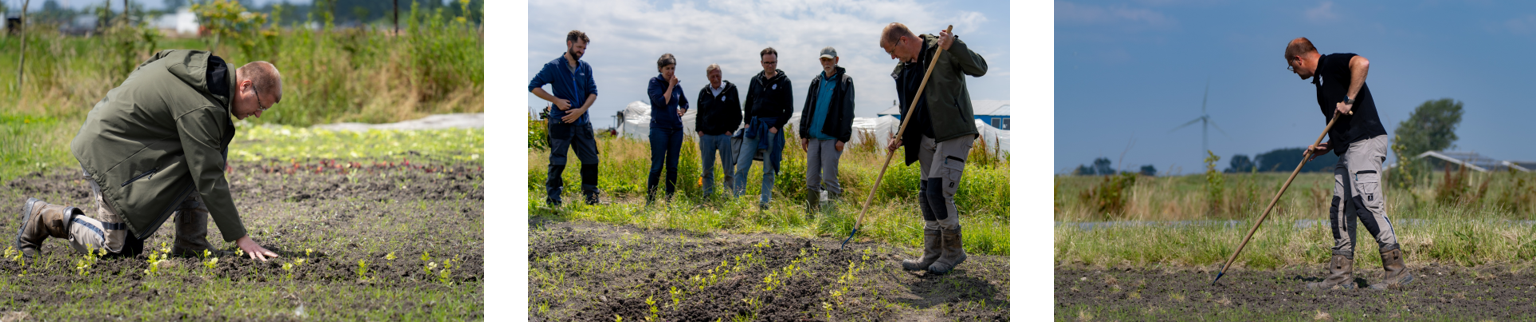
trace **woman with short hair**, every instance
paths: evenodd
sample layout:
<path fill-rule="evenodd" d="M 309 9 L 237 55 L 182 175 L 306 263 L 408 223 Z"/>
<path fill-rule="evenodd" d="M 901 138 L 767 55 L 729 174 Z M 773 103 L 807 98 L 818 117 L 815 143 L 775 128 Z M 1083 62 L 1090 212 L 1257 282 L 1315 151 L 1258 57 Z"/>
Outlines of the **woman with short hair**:
<path fill-rule="evenodd" d="M 684 130 L 681 118 L 688 108 L 688 102 L 674 73 L 676 68 L 676 59 L 671 53 L 665 53 L 657 61 L 659 75 L 649 80 L 648 93 L 651 106 L 651 116 L 649 137 L 652 154 L 652 162 L 647 183 L 647 204 L 653 203 L 656 188 L 662 168 L 666 166 L 666 192 L 668 201 L 675 194 L 680 149 L 683 139 Z"/>

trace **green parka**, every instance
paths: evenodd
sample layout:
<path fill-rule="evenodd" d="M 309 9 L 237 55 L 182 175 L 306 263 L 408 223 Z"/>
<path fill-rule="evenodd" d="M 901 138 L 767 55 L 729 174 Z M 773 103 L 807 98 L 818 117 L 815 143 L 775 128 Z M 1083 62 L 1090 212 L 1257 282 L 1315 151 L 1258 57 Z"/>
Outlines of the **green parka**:
<path fill-rule="evenodd" d="M 950 48 L 942 54 L 934 66 L 929 79 L 923 90 L 922 98 L 927 106 L 928 116 L 932 126 L 935 141 L 940 142 L 979 133 L 975 127 L 972 104 L 965 80 L 966 75 L 978 77 L 986 74 L 988 66 L 983 57 L 969 49 L 965 43 L 956 37 Z M 933 60 L 933 49 L 938 47 L 938 36 L 923 33 L 920 37 L 923 43 L 918 62 L 923 68 Z M 920 141 L 922 130 L 909 128 L 903 136 L 903 145 L 912 144 L 905 150 L 907 164 L 917 161 L 917 151 L 915 147 Z M 892 73 L 893 77 L 900 74 L 902 70 L 908 67 L 908 63 L 898 63 Z M 899 106 L 904 116 L 909 107 Z"/>
<path fill-rule="evenodd" d="M 92 108 L 71 145 L 71 152 L 96 184 L 100 186 L 104 202 L 117 211 L 136 238 L 147 239 L 172 215 L 178 205 L 195 194 L 200 196 L 226 241 L 233 241 L 246 235 L 224 174 L 228 145 L 235 135 L 230 112 L 232 98 L 228 93 L 235 93 L 235 69 L 218 59 L 213 64 L 223 64 L 224 81 L 209 80 L 211 53 L 192 50 L 165 50 L 158 53 L 135 69 L 121 85 L 111 90 Z M 210 89 L 211 84 L 228 84 L 229 88 L 217 91 Z"/>

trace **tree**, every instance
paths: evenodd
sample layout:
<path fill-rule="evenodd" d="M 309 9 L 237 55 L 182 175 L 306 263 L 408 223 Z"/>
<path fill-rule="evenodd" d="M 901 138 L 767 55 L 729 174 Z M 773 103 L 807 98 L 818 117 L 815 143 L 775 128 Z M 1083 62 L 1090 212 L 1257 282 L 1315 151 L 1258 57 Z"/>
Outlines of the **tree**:
<path fill-rule="evenodd" d="M 1149 164 L 1147 165 L 1143 165 L 1140 170 L 1140 174 L 1147 176 L 1156 176 L 1157 171 L 1153 165 Z"/>
<path fill-rule="evenodd" d="M 1101 157 L 1094 160 L 1093 164 L 1093 168 L 1097 175 L 1113 175 L 1117 172 L 1111 167 L 1111 161 L 1106 158 Z"/>
<path fill-rule="evenodd" d="M 1402 153 L 1404 157 L 1414 157 L 1425 152 L 1443 150 L 1451 147 L 1458 138 L 1455 132 L 1463 112 L 1463 103 L 1449 98 L 1444 98 L 1437 100 L 1429 100 L 1420 105 L 1412 112 L 1407 120 L 1402 121 L 1394 131 L 1396 138 L 1396 142 L 1402 145 Z"/>
<path fill-rule="evenodd" d="M 1282 148 L 1259 154 L 1255 156 L 1255 163 L 1257 163 L 1258 171 L 1275 172 L 1286 172 L 1295 169 L 1298 163 L 1302 161 L 1302 156 L 1305 151 L 1305 147 L 1295 147 L 1293 148 Z M 1336 164 L 1338 160 L 1338 156 L 1331 152 L 1316 156 L 1313 160 L 1302 167 L 1301 172 L 1320 172 L 1327 168 Z"/>
<path fill-rule="evenodd" d="M 1240 173 L 1253 171 L 1256 167 L 1252 161 L 1248 156 L 1242 154 L 1238 154 L 1233 156 L 1229 163 L 1229 168 L 1223 171 L 1227 173 Z"/>

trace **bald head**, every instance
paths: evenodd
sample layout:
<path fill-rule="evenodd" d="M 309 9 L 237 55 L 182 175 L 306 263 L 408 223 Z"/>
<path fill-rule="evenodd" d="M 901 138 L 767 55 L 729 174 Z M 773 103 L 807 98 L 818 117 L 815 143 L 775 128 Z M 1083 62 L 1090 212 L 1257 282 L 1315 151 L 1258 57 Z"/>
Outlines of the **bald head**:
<path fill-rule="evenodd" d="M 894 44 L 902 37 L 917 38 L 917 35 L 911 31 L 908 27 L 901 23 L 897 22 L 892 22 L 885 27 L 882 32 L 882 42 L 887 43 Z"/>
<path fill-rule="evenodd" d="M 236 70 L 237 82 L 250 80 L 259 92 L 271 97 L 274 104 L 281 101 L 283 93 L 282 88 L 282 81 L 280 73 L 271 63 L 264 61 L 249 62 Z"/>
<path fill-rule="evenodd" d="M 903 24 L 898 22 L 892 22 L 885 27 L 881 34 L 880 47 L 888 53 L 892 59 L 896 59 L 902 62 L 912 62 L 917 60 L 922 47 L 922 40 L 907 27 Z"/>
<path fill-rule="evenodd" d="M 1292 59 L 1292 57 L 1310 53 L 1316 53 L 1317 51 L 1313 44 L 1306 37 L 1298 37 L 1289 42 L 1285 50 L 1285 59 Z"/>

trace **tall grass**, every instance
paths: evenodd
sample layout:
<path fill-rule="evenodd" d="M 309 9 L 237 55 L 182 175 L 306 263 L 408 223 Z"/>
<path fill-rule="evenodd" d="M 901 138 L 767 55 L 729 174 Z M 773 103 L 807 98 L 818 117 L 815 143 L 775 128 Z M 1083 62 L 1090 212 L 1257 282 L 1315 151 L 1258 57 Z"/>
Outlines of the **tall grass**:
<path fill-rule="evenodd" d="M 838 177 L 844 191 L 841 201 L 809 215 L 803 206 L 807 189 L 805 185 L 805 152 L 800 149 L 798 138 L 790 137 L 773 190 L 773 202 L 769 211 L 760 213 L 756 206 L 762 179 L 762 163 L 755 164 L 749 174 L 737 174 L 747 178 L 744 195 L 737 198 L 718 190 L 714 199 L 704 199 L 702 192 L 702 169 L 697 139 L 685 138 L 680 155 L 677 194 L 670 203 L 658 200 L 657 205 L 645 206 L 645 185 L 651 162 L 648 142 L 599 134 L 599 187 L 610 204 L 594 206 L 579 205 L 579 162 L 572 156 L 563 176 L 567 186 L 565 211 L 554 211 L 543 207 L 544 183 L 547 177 L 548 150 L 534 150 L 529 153 L 530 212 L 536 216 L 553 214 L 571 219 L 599 221 L 648 227 L 682 229 L 698 231 L 763 232 L 842 238 L 848 235 L 885 159 L 883 148 L 878 152 L 865 148 L 851 148 L 841 157 Z M 1009 254 L 1009 211 L 1008 166 L 1005 161 L 992 164 L 968 165 L 955 198 L 960 213 L 968 251 L 986 254 Z M 917 202 L 918 165 L 904 165 L 899 154 L 890 165 L 859 230 L 858 237 L 915 246 L 920 245 L 922 221 Z M 716 162 L 716 189 L 720 189 L 721 165 Z"/>
<path fill-rule="evenodd" d="M 1244 220 L 1231 225 L 1165 226 L 1124 226 L 1087 230 L 1074 225 L 1060 225 L 1055 228 L 1055 260 L 1060 264 L 1081 264 L 1101 266 L 1140 266 L 1159 265 L 1216 267 L 1224 263 L 1241 242 L 1252 224 L 1252 220 Z M 1394 218 L 1398 241 L 1410 265 L 1437 263 L 1448 265 L 1473 266 L 1488 264 L 1512 264 L 1526 266 L 1536 264 L 1536 225 L 1493 218 L 1501 215 L 1482 211 L 1465 218 L 1446 218 L 1416 221 Z M 1262 269 L 1325 263 L 1331 255 L 1332 236 L 1326 221 L 1298 229 L 1291 221 L 1270 219 L 1254 236 L 1232 266 Z M 1357 267 L 1367 272 L 1380 267 L 1379 249 L 1370 234 L 1361 225 L 1356 235 L 1355 258 Z M 1427 207 L 1426 212 L 1460 212 L 1452 207 L 1436 205 Z"/>
<path fill-rule="evenodd" d="M 308 30 L 290 22 L 275 21 L 264 30 L 246 35 L 252 39 L 222 39 L 214 49 L 214 39 L 165 38 L 143 27 L 117 26 L 104 36 L 80 37 L 63 35 L 44 26 L 31 26 L 27 32 L 25 83 L 16 82 L 21 36 L 0 37 L 0 48 L 17 49 L 0 51 L 0 77 L 0 163 L 0 181 L 53 166 L 73 167 L 75 162 L 66 149 L 89 109 L 127 76 L 129 69 L 161 49 L 210 49 L 236 67 L 250 61 L 263 60 L 275 63 L 284 79 L 283 101 L 250 122 L 301 126 L 339 122 L 382 123 L 413 119 L 436 113 L 479 112 L 484 111 L 483 30 L 462 17 L 452 16 L 439 9 L 429 12 L 413 6 L 409 15 L 401 15 L 405 26 L 400 34 L 368 28 Z"/>
<path fill-rule="evenodd" d="M 1258 216 L 1284 182 L 1289 173 L 1261 173 L 1222 174 L 1226 187 L 1215 201 L 1206 189 L 1207 179 L 1204 175 L 1161 177 L 1138 177 L 1131 185 L 1115 186 L 1113 180 L 1092 176 L 1056 176 L 1055 221 L 1245 219 Z M 1383 185 L 1387 211 L 1393 218 L 1451 218 L 1467 215 L 1488 216 L 1505 219 L 1536 219 L 1532 214 L 1536 207 L 1536 190 L 1532 186 L 1536 179 L 1536 173 L 1512 172 L 1474 172 L 1460 173 L 1454 172 L 1427 180 L 1423 186 L 1397 185 L 1387 178 Z M 1300 173 L 1276 206 L 1270 218 L 1287 219 L 1326 219 L 1334 184 L 1331 173 Z M 1121 189 L 1124 206 L 1117 211 L 1100 207 L 1105 201 L 1086 193 L 1110 188 Z M 1439 205 L 1454 207 L 1433 207 Z"/>

